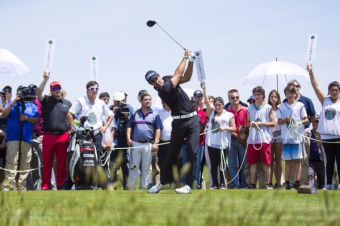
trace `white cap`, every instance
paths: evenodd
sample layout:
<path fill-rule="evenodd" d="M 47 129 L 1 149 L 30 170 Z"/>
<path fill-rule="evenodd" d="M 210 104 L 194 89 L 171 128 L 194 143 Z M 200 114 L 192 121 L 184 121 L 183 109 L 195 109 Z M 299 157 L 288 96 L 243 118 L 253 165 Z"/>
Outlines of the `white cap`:
<path fill-rule="evenodd" d="M 125 93 L 120 91 L 116 92 L 113 94 L 113 100 L 116 101 L 123 101 L 125 98 Z"/>

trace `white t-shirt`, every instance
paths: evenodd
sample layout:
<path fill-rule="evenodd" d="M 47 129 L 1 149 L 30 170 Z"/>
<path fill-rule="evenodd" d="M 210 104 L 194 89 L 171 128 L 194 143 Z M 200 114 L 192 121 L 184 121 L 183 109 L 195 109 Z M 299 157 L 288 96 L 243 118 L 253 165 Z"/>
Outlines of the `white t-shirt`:
<path fill-rule="evenodd" d="M 271 143 L 272 137 L 270 128 L 266 126 L 262 126 L 261 125 L 260 130 L 254 127 L 250 127 L 249 135 L 248 140 L 248 144 L 254 144 L 267 143 L 267 144 Z M 251 122 L 270 122 L 270 112 L 272 111 L 272 107 L 268 104 L 264 104 L 260 107 L 259 108 L 254 104 L 253 104 L 248 107 L 249 116 Z"/>
<path fill-rule="evenodd" d="M 162 108 L 163 109 L 157 109 L 157 112 L 161 120 L 163 125 L 163 129 L 161 129 L 161 133 L 160 138 L 162 141 L 169 141 L 171 137 L 172 126 L 172 122 L 173 120 L 171 115 L 171 111 L 166 111 L 166 110 Z"/>
<path fill-rule="evenodd" d="M 206 140 L 205 138 L 206 145 L 211 147 L 220 149 L 221 148 L 225 149 L 226 148 L 230 147 L 231 138 L 231 134 L 229 131 L 225 131 L 221 132 L 217 130 L 215 131 L 211 131 L 218 128 L 225 128 L 229 127 L 230 124 L 230 120 L 235 117 L 232 113 L 225 111 L 222 112 L 222 114 L 218 116 L 215 111 L 212 111 L 212 112 L 209 117 L 209 120 L 207 124 L 207 128 L 208 132 L 206 135 Z"/>
<path fill-rule="evenodd" d="M 320 114 L 320 121 L 318 127 L 318 131 L 321 135 L 321 139 L 325 140 L 326 139 L 335 139 L 340 138 L 340 102 L 333 103 L 329 96 L 327 96 L 324 101 L 322 105 L 322 110 Z"/>
<path fill-rule="evenodd" d="M 103 117 L 108 117 L 114 114 L 109 109 L 108 107 L 103 100 L 97 99 L 93 103 L 89 100 L 87 96 L 84 97 L 81 97 L 77 99 L 73 102 L 72 106 L 69 111 L 71 113 L 75 116 L 78 121 L 83 116 L 87 116 L 88 118 L 84 125 L 85 128 L 89 128 L 91 127 L 95 130 L 99 129 L 103 126 L 102 121 Z"/>
<path fill-rule="evenodd" d="M 284 119 L 289 117 L 293 118 L 296 122 L 299 122 L 303 120 L 307 115 L 306 110 L 303 103 L 299 102 L 295 102 L 295 103 L 291 105 L 286 102 L 281 104 L 278 111 L 277 112 L 277 118 L 280 119 Z M 302 142 L 304 131 L 304 125 L 299 126 L 296 130 L 293 128 L 290 129 L 289 125 L 283 124 L 285 125 L 281 125 L 281 133 L 282 143 L 285 144 L 298 144 Z"/>

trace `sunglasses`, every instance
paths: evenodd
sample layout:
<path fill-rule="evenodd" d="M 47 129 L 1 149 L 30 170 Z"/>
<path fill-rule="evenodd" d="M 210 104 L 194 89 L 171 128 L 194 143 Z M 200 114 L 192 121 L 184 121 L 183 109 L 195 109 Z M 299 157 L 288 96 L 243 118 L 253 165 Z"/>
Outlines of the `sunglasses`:
<path fill-rule="evenodd" d="M 234 96 L 236 97 L 231 97 L 229 98 L 235 100 L 240 98 L 238 97 L 240 96 Z"/>
<path fill-rule="evenodd" d="M 51 90 L 51 91 L 56 92 L 57 92 L 61 91 L 61 87 L 56 87 L 52 89 Z"/>
<path fill-rule="evenodd" d="M 301 88 L 301 86 L 299 85 L 295 85 L 296 88 Z"/>
<path fill-rule="evenodd" d="M 87 90 L 94 92 L 95 92 L 99 90 L 99 88 L 97 86 L 96 88 L 92 87 Z"/>

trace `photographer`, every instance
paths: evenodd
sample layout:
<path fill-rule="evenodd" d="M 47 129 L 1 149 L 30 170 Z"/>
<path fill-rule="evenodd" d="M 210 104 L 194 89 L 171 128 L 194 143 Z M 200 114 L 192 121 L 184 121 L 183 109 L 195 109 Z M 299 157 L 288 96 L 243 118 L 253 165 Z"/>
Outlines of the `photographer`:
<path fill-rule="evenodd" d="M 115 119 L 117 123 L 117 125 L 115 133 L 115 140 L 116 148 L 120 148 L 127 147 L 127 141 L 126 137 L 127 123 L 130 117 L 130 111 L 129 107 L 125 104 L 121 102 L 118 107 L 115 114 Z M 127 155 L 127 150 L 120 150 L 118 149 L 112 153 L 111 158 L 114 167 L 112 180 L 114 184 L 117 184 L 118 180 L 117 176 L 117 172 L 121 167 L 123 178 L 123 186 L 124 190 L 127 190 L 127 180 L 129 172 L 128 166 Z"/>
<path fill-rule="evenodd" d="M 39 124 L 39 115 L 37 106 L 31 101 L 35 96 L 36 87 L 32 86 L 27 87 L 19 86 L 17 90 L 17 96 L 2 113 L 2 117 L 7 119 L 7 140 L 6 169 L 15 171 L 5 171 L 5 179 L 2 185 L 3 191 L 13 190 L 15 181 L 17 174 L 16 170 L 21 171 L 29 169 L 32 155 L 31 146 L 33 135 L 34 124 Z M 17 190 L 22 191 L 26 191 L 26 180 L 29 172 L 18 172 Z"/>

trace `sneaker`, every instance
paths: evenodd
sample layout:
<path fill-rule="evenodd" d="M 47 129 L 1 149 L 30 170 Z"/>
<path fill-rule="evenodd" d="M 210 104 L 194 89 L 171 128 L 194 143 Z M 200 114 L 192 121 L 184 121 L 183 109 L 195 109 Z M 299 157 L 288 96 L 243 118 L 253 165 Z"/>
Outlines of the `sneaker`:
<path fill-rule="evenodd" d="M 9 192 L 10 190 L 10 189 L 6 187 L 1 190 L 4 192 Z"/>
<path fill-rule="evenodd" d="M 274 189 L 282 189 L 282 185 L 277 183 L 274 185 Z"/>
<path fill-rule="evenodd" d="M 176 193 L 181 194 L 191 194 L 192 192 L 191 188 L 189 187 L 191 186 L 186 185 L 180 188 L 176 189 Z"/>
<path fill-rule="evenodd" d="M 271 184 L 267 184 L 265 187 L 266 190 L 273 190 L 273 188 Z"/>
<path fill-rule="evenodd" d="M 300 186 L 300 182 L 299 181 L 295 181 L 293 185 L 294 189 L 296 189 L 297 190 Z"/>
<path fill-rule="evenodd" d="M 164 186 L 160 183 L 156 185 L 155 185 L 148 190 L 148 193 L 153 194 L 159 193 L 160 191 L 163 187 Z"/>
<path fill-rule="evenodd" d="M 333 190 L 333 185 L 329 184 L 327 186 L 326 184 L 322 190 Z"/>
<path fill-rule="evenodd" d="M 256 185 L 252 184 L 249 184 L 248 187 L 248 189 L 256 189 Z"/>
<path fill-rule="evenodd" d="M 208 188 L 211 190 L 217 190 L 217 187 L 215 186 L 213 187 Z"/>
<path fill-rule="evenodd" d="M 290 190 L 291 188 L 290 182 L 288 180 L 287 182 L 286 180 L 285 185 L 286 190 Z"/>

